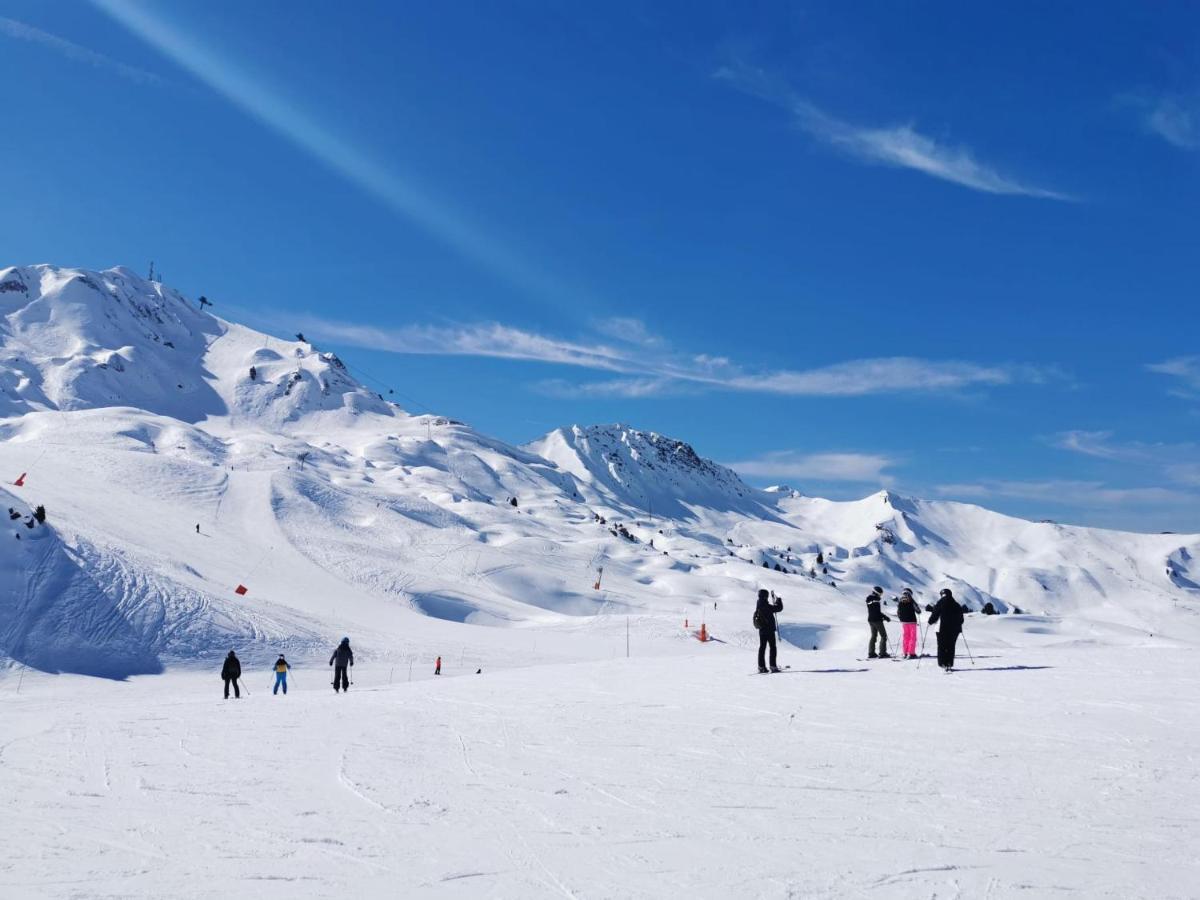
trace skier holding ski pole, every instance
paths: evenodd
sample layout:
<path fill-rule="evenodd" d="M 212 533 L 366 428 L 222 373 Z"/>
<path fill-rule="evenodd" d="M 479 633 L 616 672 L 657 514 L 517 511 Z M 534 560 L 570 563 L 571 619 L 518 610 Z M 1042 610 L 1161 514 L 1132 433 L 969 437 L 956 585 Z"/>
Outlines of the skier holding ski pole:
<path fill-rule="evenodd" d="M 329 664 L 334 667 L 334 674 L 333 685 L 335 692 L 342 691 L 347 691 L 351 683 L 347 673 L 348 667 L 354 667 L 354 657 L 349 638 L 345 636 L 331 656 Z"/>
<path fill-rule="evenodd" d="M 940 592 L 939 598 L 928 621 L 929 626 L 940 622 L 940 627 L 937 633 L 938 651 L 938 664 L 947 673 L 953 670 L 957 640 L 963 629 L 964 616 L 962 608 L 949 589 L 944 588 Z"/>
<path fill-rule="evenodd" d="M 907 660 L 916 658 L 916 648 L 919 619 L 919 610 L 911 589 L 905 588 L 897 602 L 897 616 L 902 626 L 902 657 Z"/>

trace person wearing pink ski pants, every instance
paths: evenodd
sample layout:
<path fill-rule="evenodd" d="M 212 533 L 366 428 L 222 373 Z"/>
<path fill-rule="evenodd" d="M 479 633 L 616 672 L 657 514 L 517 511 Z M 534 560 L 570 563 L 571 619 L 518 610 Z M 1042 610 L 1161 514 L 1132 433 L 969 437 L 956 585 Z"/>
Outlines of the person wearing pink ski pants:
<path fill-rule="evenodd" d="M 912 593 L 911 589 L 905 589 L 897 602 L 897 614 L 902 626 L 902 659 L 914 659 L 917 654 L 917 643 L 919 610 Z"/>

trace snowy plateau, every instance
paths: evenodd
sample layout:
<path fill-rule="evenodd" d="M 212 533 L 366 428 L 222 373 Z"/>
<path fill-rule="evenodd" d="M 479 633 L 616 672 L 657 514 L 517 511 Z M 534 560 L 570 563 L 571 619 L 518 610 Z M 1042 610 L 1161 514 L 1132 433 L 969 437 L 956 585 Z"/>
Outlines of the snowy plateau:
<path fill-rule="evenodd" d="M 517 447 L 444 417 L 409 414 L 334 354 L 227 322 L 178 292 L 121 268 L 99 272 L 40 265 L 0 269 L 0 475 L 6 526 L 0 544 L 0 898 L 457 897 L 1200 898 L 1200 710 L 1196 674 L 1200 627 L 1200 535 L 1134 534 L 1015 519 L 976 506 L 879 493 L 854 502 L 829 502 L 786 487 L 760 491 L 681 441 L 623 426 L 567 426 Z M 882 584 L 895 652 L 899 634 L 892 596 L 912 587 L 923 607 L 947 587 L 971 610 L 953 673 L 930 660 L 867 660 L 866 593 Z M 760 587 L 779 595 L 780 675 L 758 676 L 752 611 Z M 353 686 L 333 692 L 328 657 L 343 635 L 354 642 Z M 231 648 L 242 658 L 242 698 L 223 700 L 220 666 Z M 271 694 L 277 654 L 292 663 L 288 694 Z"/>

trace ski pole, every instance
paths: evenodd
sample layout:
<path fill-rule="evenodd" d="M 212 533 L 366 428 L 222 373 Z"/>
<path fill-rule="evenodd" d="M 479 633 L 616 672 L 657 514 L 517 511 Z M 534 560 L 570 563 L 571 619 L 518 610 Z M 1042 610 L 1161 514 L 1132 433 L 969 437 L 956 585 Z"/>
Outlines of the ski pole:
<path fill-rule="evenodd" d="M 960 632 L 963 639 L 964 645 L 967 650 L 969 658 L 973 666 L 975 666 L 975 662 L 968 643 L 964 633 Z"/>
<path fill-rule="evenodd" d="M 927 625 L 923 631 L 920 652 L 919 652 L 917 669 L 919 669 L 921 663 L 924 657 L 924 653 L 925 641 L 928 635 L 930 629 Z"/>

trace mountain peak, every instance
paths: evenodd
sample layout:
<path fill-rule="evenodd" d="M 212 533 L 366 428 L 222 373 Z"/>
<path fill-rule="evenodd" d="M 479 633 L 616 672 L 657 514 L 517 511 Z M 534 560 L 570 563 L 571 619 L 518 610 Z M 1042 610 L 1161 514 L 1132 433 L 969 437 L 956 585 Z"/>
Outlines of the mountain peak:
<path fill-rule="evenodd" d="M 651 431 L 645 431 L 620 423 L 604 425 L 562 427 L 528 445 L 528 449 L 550 460 L 580 481 L 585 493 L 592 492 L 597 500 L 636 510 L 654 511 L 666 515 L 688 515 L 688 506 L 704 506 L 716 510 L 756 505 L 755 494 L 733 471 L 699 455 L 689 443 Z"/>

